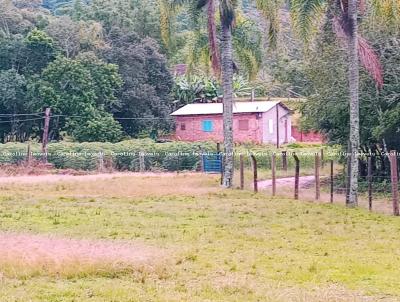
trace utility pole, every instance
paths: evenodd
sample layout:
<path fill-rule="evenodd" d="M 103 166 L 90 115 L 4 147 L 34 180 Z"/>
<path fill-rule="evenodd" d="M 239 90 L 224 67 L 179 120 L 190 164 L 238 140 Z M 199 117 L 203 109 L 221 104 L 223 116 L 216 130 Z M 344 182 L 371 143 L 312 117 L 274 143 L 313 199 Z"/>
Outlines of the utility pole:
<path fill-rule="evenodd" d="M 50 108 L 46 108 L 45 111 L 45 119 L 43 135 L 42 140 L 42 159 L 44 163 L 47 163 L 48 159 L 47 155 L 48 151 L 47 144 L 48 146 L 48 137 L 49 133 L 50 117 L 51 110 Z"/>

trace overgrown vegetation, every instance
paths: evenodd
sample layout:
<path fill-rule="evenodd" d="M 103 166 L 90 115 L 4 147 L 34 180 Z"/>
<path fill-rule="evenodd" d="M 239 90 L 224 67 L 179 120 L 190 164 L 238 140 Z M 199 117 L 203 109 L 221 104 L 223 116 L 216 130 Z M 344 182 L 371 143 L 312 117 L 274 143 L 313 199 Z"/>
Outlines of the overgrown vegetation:
<path fill-rule="evenodd" d="M 212 142 L 191 143 L 181 142 L 157 143 L 150 139 L 128 140 L 113 144 L 96 142 L 78 143 L 71 142 L 49 143 L 48 148 L 48 161 L 58 169 L 94 170 L 98 169 L 101 160 L 107 163 L 111 169 L 125 171 L 139 171 L 140 165 L 140 154 L 143 154 L 145 162 L 145 169 L 156 171 L 165 170 L 169 171 L 196 170 L 200 168 L 201 154 L 213 153 L 217 152 L 217 145 Z M 294 166 L 293 151 L 298 154 L 303 168 L 312 168 L 314 164 L 314 154 L 320 152 L 322 147 L 325 151 L 327 161 L 331 158 L 337 160 L 337 147 L 323 147 L 319 145 L 297 145 L 287 145 L 288 157 L 287 155 L 289 169 Z M 248 159 L 251 153 L 257 157 L 259 168 L 270 169 L 272 153 L 277 152 L 277 164 L 281 166 L 281 151 L 272 146 L 241 145 L 236 147 L 236 165 L 239 165 L 238 157 L 240 153 L 244 154 Z M 23 143 L 9 143 L 0 145 L 0 163 L 17 164 L 26 161 L 28 145 Z M 34 159 L 42 160 L 41 144 L 31 144 L 30 149 Z M 250 167 L 251 163 L 247 161 L 245 167 Z"/>

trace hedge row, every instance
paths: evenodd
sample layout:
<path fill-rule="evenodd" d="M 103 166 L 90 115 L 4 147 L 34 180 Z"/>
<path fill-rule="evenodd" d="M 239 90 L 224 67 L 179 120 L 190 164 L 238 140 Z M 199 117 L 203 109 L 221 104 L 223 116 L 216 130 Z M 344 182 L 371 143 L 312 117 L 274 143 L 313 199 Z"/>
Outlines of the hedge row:
<path fill-rule="evenodd" d="M 166 170 L 170 171 L 187 170 L 192 170 L 198 167 L 200 159 L 200 149 L 204 152 L 212 152 L 216 150 L 216 145 L 212 143 L 187 143 L 183 142 L 163 143 L 156 143 L 151 140 L 131 140 L 118 143 L 71 143 L 67 142 L 51 143 L 48 146 L 48 161 L 57 168 L 61 169 L 94 170 L 98 168 L 102 160 L 106 165 L 111 163 L 115 169 L 120 170 L 139 171 L 140 154 L 144 155 L 146 170 Z M 8 143 L 0 145 L 0 163 L 8 163 L 17 164 L 26 160 L 28 145 L 21 143 Z M 35 143 L 30 147 L 33 158 L 38 160 L 42 158 L 41 145 Z"/>
<path fill-rule="evenodd" d="M 138 171 L 140 164 L 140 153 L 144 154 L 144 161 L 147 170 L 165 170 L 169 171 L 192 170 L 199 168 L 201 152 L 205 153 L 216 152 L 216 144 L 211 142 L 207 143 L 202 142 L 196 143 L 179 142 L 157 143 L 149 139 L 123 141 L 119 143 L 76 143 L 66 142 L 52 143 L 48 144 L 48 161 L 57 168 L 61 169 L 94 170 L 98 168 L 101 160 L 107 165 L 112 164 L 115 169 L 120 170 Z M 235 148 L 235 166 L 239 165 L 239 153 L 245 154 L 245 167 L 251 167 L 250 154 L 255 154 L 260 168 L 271 168 L 271 154 L 277 152 L 277 166 L 281 165 L 281 150 L 277 151 L 273 146 L 264 146 L 242 145 Z M 0 144 L 0 163 L 8 163 L 17 164 L 26 160 L 28 145 L 23 143 Z M 322 146 L 304 146 L 290 145 L 285 148 L 288 152 L 288 168 L 294 167 L 292 152 L 296 152 L 300 159 L 302 167 L 314 167 L 314 153 L 320 152 Z M 40 144 L 34 143 L 30 146 L 33 157 L 39 160 L 42 156 Z M 332 153 L 336 148 L 325 148 L 325 159 L 332 158 Z"/>

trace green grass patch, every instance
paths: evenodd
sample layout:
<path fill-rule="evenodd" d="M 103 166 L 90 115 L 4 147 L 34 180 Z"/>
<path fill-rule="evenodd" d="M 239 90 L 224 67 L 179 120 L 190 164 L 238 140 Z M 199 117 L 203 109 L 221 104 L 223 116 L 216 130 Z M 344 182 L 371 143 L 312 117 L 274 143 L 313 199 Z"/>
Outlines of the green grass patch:
<path fill-rule="evenodd" d="M 1 301 L 203 301 L 296 301 L 291 294 L 308 296 L 307 301 L 373 301 L 378 296 L 396 300 L 400 295 L 400 280 L 397 273 L 400 263 L 400 222 L 398 218 L 375 214 L 359 209 L 349 209 L 333 205 L 322 205 L 284 199 L 272 199 L 264 195 L 246 192 L 218 190 L 208 193 L 157 196 L 150 191 L 146 197 L 100 197 L 85 191 L 85 196 L 52 197 L 39 199 L 25 192 L 16 198 L 4 198 L 0 200 L 0 227 L 1 231 L 25 232 L 81 238 L 137 241 L 172 251 L 171 262 L 164 271 L 153 274 L 139 273 L 135 275 L 124 274 L 107 277 L 89 276 L 72 279 L 54 279 L 45 275 L 24 279 L 9 279 L 3 276 L 0 291 Z M 149 178 L 149 183 L 162 182 L 171 182 L 171 179 Z M 374 296 L 371 300 L 363 300 L 353 292 Z M 329 300 L 332 293 L 339 294 L 343 300 Z M 217 181 L 211 181 L 209 187 L 216 186 Z"/>

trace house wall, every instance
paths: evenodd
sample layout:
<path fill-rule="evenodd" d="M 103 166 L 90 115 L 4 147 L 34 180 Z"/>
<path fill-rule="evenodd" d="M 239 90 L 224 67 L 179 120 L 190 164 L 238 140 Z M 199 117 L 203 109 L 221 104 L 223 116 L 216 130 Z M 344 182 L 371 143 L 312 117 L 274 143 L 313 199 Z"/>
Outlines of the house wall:
<path fill-rule="evenodd" d="M 222 115 L 193 115 L 191 116 L 175 116 L 176 126 L 176 139 L 184 141 L 212 141 L 223 142 L 223 124 Z M 243 114 L 234 114 L 233 123 L 234 142 L 245 142 L 262 143 L 263 132 L 262 120 L 263 122 L 262 115 L 258 115 L 255 113 L 248 113 Z M 206 120 L 211 122 L 212 120 L 213 128 L 211 132 L 205 132 L 202 128 L 202 122 Z M 239 130 L 239 121 L 248 119 L 248 130 Z M 182 130 L 181 125 L 185 124 L 185 130 Z"/>
<path fill-rule="evenodd" d="M 320 143 L 324 142 L 324 138 L 323 137 L 320 133 L 316 132 L 307 132 L 309 133 L 302 132 L 296 127 L 292 126 L 292 135 L 295 141 L 300 142 L 313 142 Z"/>
<path fill-rule="evenodd" d="M 263 114 L 263 143 L 267 143 L 276 144 L 277 138 L 277 126 L 276 122 L 277 118 L 276 106 L 269 111 L 264 113 Z M 282 144 L 290 142 L 292 137 L 292 131 L 291 116 L 289 112 L 283 106 L 278 106 L 279 118 L 279 143 Z"/>

